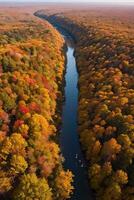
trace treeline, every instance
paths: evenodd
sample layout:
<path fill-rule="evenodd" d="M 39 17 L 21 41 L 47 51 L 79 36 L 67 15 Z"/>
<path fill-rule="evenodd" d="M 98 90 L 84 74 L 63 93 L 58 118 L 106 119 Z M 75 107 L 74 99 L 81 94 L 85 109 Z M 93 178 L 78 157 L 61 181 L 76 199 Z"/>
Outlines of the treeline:
<path fill-rule="evenodd" d="M 98 12 L 78 12 L 68 12 L 52 16 L 48 16 L 48 20 L 53 23 L 57 23 L 61 26 L 69 31 L 75 37 L 76 43 L 76 55 L 79 74 L 79 129 L 80 139 L 83 149 L 86 153 L 86 157 L 89 162 L 89 175 L 90 185 L 96 194 L 96 199 L 101 200 L 134 200 L 134 33 L 134 26 L 131 21 L 127 21 L 123 18 L 121 22 L 115 15 L 98 16 Z M 37 14 L 42 17 L 44 12 L 40 10 Z"/>
<path fill-rule="evenodd" d="M 61 200 L 69 198 L 73 188 L 71 184 L 72 182 L 72 173 L 69 171 L 64 171 L 62 164 L 63 159 L 61 155 L 59 146 L 56 142 L 57 132 L 56 127 L 59 120 L 59 115 L 56 111 L 57 103 L 62 97 L 60 87 L 62 83 L 64 69 L 63 40 L 57 31 L 45 21 L 38 20 L 34 17 L 29 17 L 21 15 L 10 15 L 10 11 L 9 14 L 1 14 L 0 45 L 0 199 L 29 200 L 33 200 L 37 199 L 44 200 L 50 200 L 54 199 Z M 3 21 L 2 16 L 5 16 Z"/>

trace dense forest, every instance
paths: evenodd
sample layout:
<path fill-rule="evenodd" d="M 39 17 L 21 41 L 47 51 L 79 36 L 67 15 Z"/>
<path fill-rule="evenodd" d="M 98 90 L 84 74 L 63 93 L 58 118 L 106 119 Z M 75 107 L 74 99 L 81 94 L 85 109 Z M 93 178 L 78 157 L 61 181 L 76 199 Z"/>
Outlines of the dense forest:
<path fill-rule="evenodd" d="M 52 23 L 57 24 L 69 32 L 74 37 L 76 44 L 76 52 L 75 52 L 79 74 L 79 102 L 78 117 L 80 140 L 88 162 L 90 185 L 94 191 L 98 200 L 134 200 L 134 27 L 132 11 L 122 11 L 114 12 L 114 9 L 105 11 L 100 9 L 102 11 L 90 9 L 92 10 L 86 11 L 64 12 L 53 15 L 54 11 L 47 13 L 47 11 L 43 10 L 36 12 L 35 15 L 45 18 Z"/>
<path fill-rule="evenodd" d="M 62 102 L 61 84 L 62 84 L 64 69 L 64 58 L 63 49 L 64 41 L 58 32 L 47 22 L 22 12 L 18 14 L 17 10 L 9 9 L 8 12 L 1 12 L 0 15 L 0 96 L 0 199 L 29 200 L 49 200 L 54 199 L 61 200 L 69 198 L 73 188 L 72 186 L 73 176 L 69 170 L 65 171 L 62 166 L 63 160 L 57 140 L 57 132 L 56 128 L 60 120 L 59 112 L 57 112 L 57 102 Z"/>

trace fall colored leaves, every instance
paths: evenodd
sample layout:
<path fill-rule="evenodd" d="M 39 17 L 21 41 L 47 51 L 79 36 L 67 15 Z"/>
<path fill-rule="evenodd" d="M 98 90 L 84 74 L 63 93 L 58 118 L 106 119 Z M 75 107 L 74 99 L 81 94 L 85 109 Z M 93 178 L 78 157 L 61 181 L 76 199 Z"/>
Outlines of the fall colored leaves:
<path fill-rule="evenodd" d="M 33 199 L 51 200 L 54 199 L 67 199 L 70 195 L 72 191 L 72 173 L 69 171 L 64 171 L 62 164 L 62 158 L 58 144 L 55 142 L 56 130 L 56 120 L 54 123 L 53 119 L 56 114 L 57 95 L 62 96 L 59 87 L 62 82 L 64 66 L 64 57 L 62 53 L 63 40 L 56 30 L 46 22 L 42 22 L 41 20 L 37 20 L 33 17 L 29 17 L 24 20 L 17 18 L 15 22 L 9 14 L 10 23 L 6 22 L 9 29 L 0 33 L 1 40 L 0 43 L 0 194 L 0 198 L 5 197 L 18 200 Z M 19 25 L 16 29 L 12 29 L 12 24 L 18 23 L 20 19 Z"/>
<path fill-rule="evenodd" d="M 130 25 L 127 21 L 124 21 L 119 18 L 113 13 L 109 15 L 104 15 L 102 10 L 100 17 L 97 10 L 81 11 L 74 12 L 70 11 L 57 15 L 48 16 L 48 20 L 58 23 L 64 28 L 68 30 L 74 37 L 76 41 L 76 50 L 75 52 L 79 74 L 79 108 L 78 112 L 79 116 L 79 126 L 80 140 L 87 159 L 89 162 L 89 175 L 90 185 L 96 193 L 96 198 L 99 200 L 132 200 L 134 197 L 134 166 L 133 162 L 134 156 L 134 93 L 134 54 L 132 53 L 134 50 L 134 39 L 133 34 L 129 33 L 134 31 L 133 24 Z M 37 13 L 42 16 L 43 15 L 43 11 Z"/>

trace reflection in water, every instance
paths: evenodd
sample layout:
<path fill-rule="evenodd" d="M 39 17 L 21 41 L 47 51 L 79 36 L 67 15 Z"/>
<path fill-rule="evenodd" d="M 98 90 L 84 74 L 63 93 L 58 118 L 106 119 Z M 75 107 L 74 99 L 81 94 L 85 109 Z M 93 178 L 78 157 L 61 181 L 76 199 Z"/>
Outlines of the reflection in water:
<path fill-rule="evenodd" d="M 63 105 L 62 116 L 62 124 L 60 140 L 61 150 L 63 155 L 65 159 L 64 165 L 65 169 L 70 169 L 73 173 L 75 175 L 74 180 L 74 185 L 75 189 L 74 194 L 71 199 L 72 200 L 91 200 L 92 198 L 91 192 L 89 186 L 87 175 L 86 163 L 83 157 L 81 150 L 80 144 L 79 144 L 77 119 L 78 99 L 78 87 L 77 89 L 78 75 L 76 65 L 76 61 L 74 55 L 74 49 L 73 44 L 69 38 L 67 39 L 65 35 L 64 37 L 66 38 L 67 50 L 66 56 L 67 56 L 66 74 L 65 77 L 66 84 L 65 89 L 65 101 Z"/>

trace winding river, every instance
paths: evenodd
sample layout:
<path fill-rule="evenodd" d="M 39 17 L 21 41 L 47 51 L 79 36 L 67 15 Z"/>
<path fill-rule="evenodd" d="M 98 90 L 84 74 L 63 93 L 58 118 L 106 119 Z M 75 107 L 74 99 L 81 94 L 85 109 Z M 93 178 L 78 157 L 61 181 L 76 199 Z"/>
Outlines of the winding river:
<path fill-rule="evenodd" d="M 73 40 L 73 39 L 70 34 L 69 34 L 52 20 L 52 21 L 47 18 L 44 16 L 38 14 L 38 12 L 34 15 L 43 19 L 43 18 L 49 21 L 61 34 L 64 38 L 66 43 L 67 48 L 66 55 L 66 65 L 65 84 L 64 93 L 65 97 L 65 101 L 63 102 L 62 113 L 62 122 L 60 138 L 60 145 L 62 154 L 65 159 L 64 166 L 66 170 L 68 169 L 72 171 L 74 175 L 74 192 L 70 199 L 71 200 L 93 200 L 94 198 L 89 186 L 87 170 L 87 164 L 82 151 L 81 152 L 81 147 L 79 142 L 78 127 L 77 113 L 78 109 L 78 75 L 75 56 L 74 57 L 75 46 Z"/>
<path fill-rule="evenodd" d="M 77 88 L 78 80 L 78 75 L 75 57 L 74 56 L 74 45 L 72 40 L 68 34 L 62 31 L 62 34 L 65 39 L 67 47 L 66 56 L 67 61 L 66 63 L 65 86 L 64 90 L 65 100 L 63 104 L 62 115 L 62 125 L 61 130 L 60 141 L 61 151 L 65 159 L 64 166 L 65 169 L 69 169 L 73 172 L 74 176 L 74 189 L 75 187 L 74 193 L 71 198 L 71 200 L 90 200 L 92 199 L 92 195 L 91 191 L 89 187 L 86 162 L 83 155 L 79 141 L 78 130 L 77 116 L 78 102 L 78 86 Z"/>

